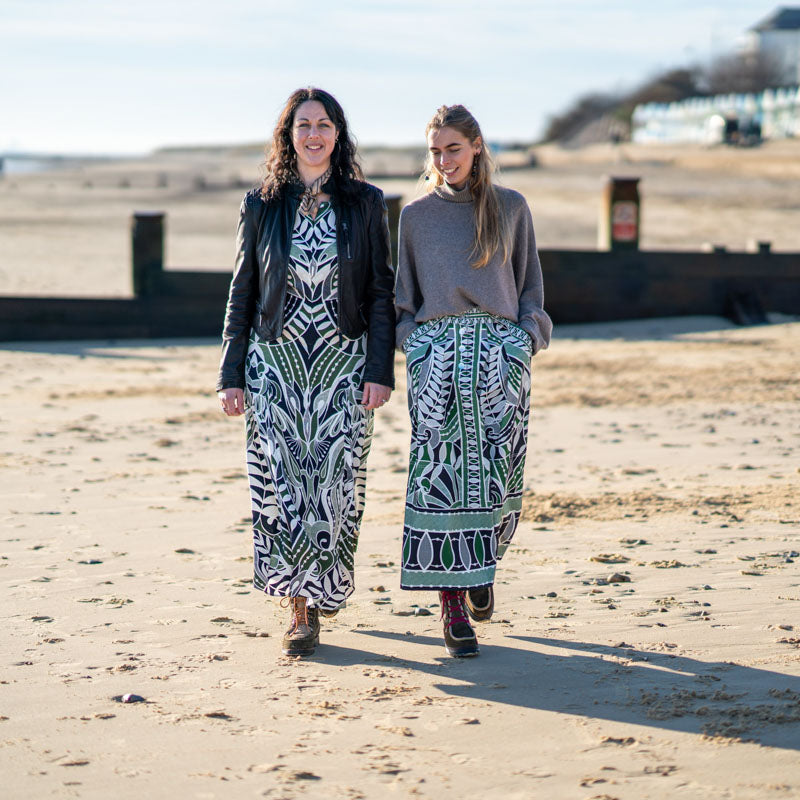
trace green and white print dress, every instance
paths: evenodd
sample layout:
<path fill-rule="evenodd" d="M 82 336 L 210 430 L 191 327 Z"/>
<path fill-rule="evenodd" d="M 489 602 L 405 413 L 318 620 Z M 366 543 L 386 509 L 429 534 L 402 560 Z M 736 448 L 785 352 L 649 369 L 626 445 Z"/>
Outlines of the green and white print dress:
<path fill-rule="evenodd" d="M 509 546 L 516 529 L 521 509 L 530 397 L 532 341 L 527 332 L 513 322 L 476 310 L 457 316 L 448 316 L 423 323 L 409 334 L 402 346 L 407 358 L 408 398 L 412 430 L 402 555 L 401 589 L 466 589 L 494 583 L 496 565 Z"/>
<path fill-rule="evenodd" d="M 332 610 L 341 606 L 354 589 L 353 568 L 359 528 L 363 514 L 367 456 L 372 438 L 373 414 L 360 404 L 367 335 L 351 340 L 338 332 L 336 217 L 331 204 L 322 204 L 315 220 L 298 212 L 294 227 L 288 270 L 283 335 L 269 343 L 252 332 L 246 363 L 247 462 L 251 494 L 254 541 L 254 586 L 272 596 L 307 596 L 310 606 Z"/>

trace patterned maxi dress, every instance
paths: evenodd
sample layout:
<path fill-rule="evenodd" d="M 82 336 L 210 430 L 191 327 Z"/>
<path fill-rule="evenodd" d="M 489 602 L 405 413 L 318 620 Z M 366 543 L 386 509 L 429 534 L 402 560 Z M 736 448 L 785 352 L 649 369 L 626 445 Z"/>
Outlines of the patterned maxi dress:
<path fill-rule="evenodd" d="M 496 564 L 506 550 L 515 532 L 521 508 L 529 410 L 532 340 L 525 330 L 510 321 L 477 310 L 458 316 L 448 316 L 421 324 L 402 343 L 407 360 L 408 396 L 412 433 L 402 556 L 401 585 L 403 589 L 463 589 L 493 584 Z"/>
<path fill-rule="evenodd" d="M 267 343 L 252 332 L 246 362 L 247 404 L 247 461 L 251 494 L 254 542 L 254 586 L 272 596 L 307 596 L 310 606 L 332 610 L 341 606 L 354 589 L 353 570 L 358 533 L 363 513 L 366 465 L 372 435 L 373 413 L 359 404 L 366 351 L 366 334 L 354 340 L 339 334 L 337 298 L 338 273 L 335 212 L 330 204 L 322 204 L 315 220 L 297 213 L 289 258 L 283 332 L 279 339 Z"/>

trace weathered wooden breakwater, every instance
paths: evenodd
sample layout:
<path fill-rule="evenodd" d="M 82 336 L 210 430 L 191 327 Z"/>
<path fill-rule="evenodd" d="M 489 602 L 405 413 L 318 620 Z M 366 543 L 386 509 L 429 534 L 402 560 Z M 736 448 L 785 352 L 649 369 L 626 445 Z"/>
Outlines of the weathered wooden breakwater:
<path fill-rule="evenodd" d="M 603 251 L 546 249 L 540 251 L 546 291 L 546 307 L 557 324 L 685 315 L 722 315 L 744 324 L 762 322 L 766 311 L 800 315 L 800 253 L 774 253 L 764 244 L 757 253 L 729 252 L 717 247 L 711 252 L 644 251 L 634 248 Z M 133 296 L 129 298 L 89 298 L 0 297 L 0 341 L 21 341 L 219 336 L 230 278 L 230 269 L 215 271 L 164 268 L 164 214 L 154 212 L 133 214 L 131 233 L 132 248 Z M 387 198 L 395 257 L 397 225 L 402 198 L 396 196 Z"/>

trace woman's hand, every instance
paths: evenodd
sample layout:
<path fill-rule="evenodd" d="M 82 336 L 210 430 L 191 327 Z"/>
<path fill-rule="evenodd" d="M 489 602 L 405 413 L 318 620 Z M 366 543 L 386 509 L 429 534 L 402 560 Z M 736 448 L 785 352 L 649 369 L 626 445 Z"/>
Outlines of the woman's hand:
<path fill-rule="evenodd" d="M 218 392 L 218 397 L 221 403 L 222 411 L 229 416 L 237 416 L 244 413 L 244 391 L 240 388 L 230 388 Z"/>
<path fill-rule="evenodd" d="M 374 383 L 366 382 L 364 386 L 363 395 L 361 403 L 367 410 L 378 408 L 386 403 L 391 395 L 392 389 L 389 387 Z"/>

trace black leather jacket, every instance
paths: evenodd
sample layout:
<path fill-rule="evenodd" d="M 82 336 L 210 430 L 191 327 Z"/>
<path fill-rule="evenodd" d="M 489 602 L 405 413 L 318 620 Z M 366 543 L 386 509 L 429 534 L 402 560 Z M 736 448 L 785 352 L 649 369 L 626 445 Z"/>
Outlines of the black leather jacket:
<path fill-rule="evenodd" d="M 322 189 L 330 195 L 336 216 L 338 260 L 338 329 L 345 337 L 356 338 L 368 331 L 364 381 L 394 387 L 394 282 L 386 207 L 382 192 L 372 185 L 359 182 L 348 195 L 338 191 L 332 179 Z M 225 316 L 222 351 L 217 390 L 245 387 L 245 362 L 251 328 L 264 340 L 276 340 L 282 333 L 289 256 L 293 227 L 302 188 L 298 185 L 285 188 L 279 197 L 266 202 L 258 189 L 250 191 L 242 202 L 237 233 L 237 254 Z"/>

